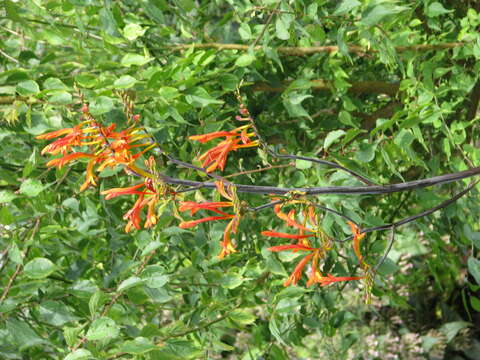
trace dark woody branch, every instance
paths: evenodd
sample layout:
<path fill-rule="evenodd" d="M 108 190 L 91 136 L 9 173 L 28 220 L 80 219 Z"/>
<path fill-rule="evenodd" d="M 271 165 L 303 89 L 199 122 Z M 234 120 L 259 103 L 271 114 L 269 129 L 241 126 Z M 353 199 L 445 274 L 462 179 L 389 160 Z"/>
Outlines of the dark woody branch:
<path fill-rule="evenodd" d="M 334 186 L 303 188 L 287 188 L 268 186 L 245 185 L 241 184 L 233 184 L 237 189 L 238 192 L 248 193 L 278 195 L 284 195 L 294 191 L 298 191 L 308 195 L 331 195 L 335 194 L 354 195 L 374 195 L 387 194 L 411 190 L 458 181 L 475 176 L 480 175 L 480 167 L 476 167 L 471 169 L 463 171 L 436 176 L 429 178 L 387 185 L 359 186 Z M 165 175 L 161 175 L 163 181 L 168 184 L 204 188 L 216 188 L 215 184 L 211 182 L 202 182 L 175 178 Z"/>

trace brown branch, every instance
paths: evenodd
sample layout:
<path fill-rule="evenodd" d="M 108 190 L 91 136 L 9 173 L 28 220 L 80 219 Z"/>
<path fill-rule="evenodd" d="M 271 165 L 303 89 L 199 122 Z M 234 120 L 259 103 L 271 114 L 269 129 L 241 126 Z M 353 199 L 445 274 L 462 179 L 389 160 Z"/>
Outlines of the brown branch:
<path fill-rule="evenodd" d="M 261 32 L 258 36 L 254 41 L 252 45 L 252 47 L 255 47 L 259 41 L 260 41 L 269 25 L 273 19 L 273 17 L 278 9 L 281 3 L 281 1 L 279 1 L 271 12 Z"/>
<path fill-rule="evenodd" d="M 229 178 L 238 176 L 243 175 L 249 174 L 256 173 L 269 170 L 276 168 L 283 168 L 291 166 L 295 166 L 291 164 L 281 164 L 279 165 L 274 165 L 258 169 L 250 170 L 239 172 L 225 176 L 223 177 L 225 178 Z"/>
<path fill-rule="evenodd" d="M 248 51 L 251 46 L 240 44 L 210 43 L 192 43 L 190 44 L 181 44 L 171 45 L 163 47 L 175 51 L 179 51 L 189 49 L 192 47 L 199 49 L 216 49 L 220 51 L 227 50 L 231 50 Z M 339 51 L 338 46 L 315 46 L 313 47 L 277 47 L 276 50 L 280 55 L 303 56 L 321 53 L 330 53 Z M 451 43 L 429 44 L 422 44 L 406 46 L 399 46 L 395 47 L 396 52 L 417 51 L 442 50 L 446 49 L 450 49 L 463 46 L 467 43 L 464 42 L 449 42 Z M 360 46 L 354 45 L 349 45 L 347 50 L 351 53 L 363 54 L 367 53 L 377 53 L 379 50 L 370 49 L 366 49 Z M 257 51 L 262 49 L 262 46 L 257 45 L 253 49 Z"/>
<path fill-rule="evenodd" d="M 426 187 L 454 182 L 480 175 L 480 167 L 476 167 L 468 170 L 445 174 L 424 179 L 385 185 L 355 186 L 334 186 L 301 188 L 288 188 L 269 186 L 264 186 L 237 184 L 233 184 L 237 189 L 238 192 L 247 193 L 280 195 L 284 195 L 293 191 L 300 191 L 305 193 L 305 195 L 319 195 L 323 194 L 328 195 L 338 194 L 347 195 L 374 195 L 387 194 L 418 189 Z M 161 174 L 162 181 L 168 184 L 198 187 L 205 188 L 216 188 L 215 183 L 194 181 L 176 178 Z"/>
<path fill-rule="evenodd" d="M 392 97 L 396 95 L 399 89 L 399 84 L 380 81 L 360 81 L 358 82 L 353 82 L 348 90 L 348 92 L 355 94 L 385 94 Z M 253 91 L 276 92 L 283 92 L 292 81 L 286 81 L 281 84 L 276 86 L 263 82 L 254 83 L 252 89 Z M 311 80 L 311 89 L 315 91 L 332 91 L 334 88 L 330 81 L 321 79 L 314 80 Z"/>

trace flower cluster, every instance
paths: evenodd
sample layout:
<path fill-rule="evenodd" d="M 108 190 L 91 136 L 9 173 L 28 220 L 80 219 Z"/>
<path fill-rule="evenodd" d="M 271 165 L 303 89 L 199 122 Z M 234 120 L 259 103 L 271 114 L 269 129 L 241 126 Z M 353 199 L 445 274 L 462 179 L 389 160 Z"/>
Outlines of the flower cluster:
<path fill-rule="evenodd" d="M 259 140 L 251 140 L 251 138 L 257 136 L 255 135 L 253 122 L 248 110 L 242 102 L 239 111 L 242 116 L 236 116 L 236 120 L 249 122 L 249 124 L 238 127 L 230 131 L 219 131 L 205 134 L 189 136 L 189 139 L 205 143 L 218 138 L 224 137 L 225 139 L 212 148 L 208 150 L 198 157 L 207 172 L 213 172 L 218 168 L 223 171 L 225 167 L 228 156 L 231 151 L 235 151 L 242 148 L 247 148 L 259 146 Z"/>
<path fill-rule="evenodd" d="M 199 210 L 209 210 L 219 215 L 214 216 L 210 216 L 194 220 L 181 222 L 179 226 L 181 228 L 190 228 L 205 222 L 217 220 L 230 220 L 224 231 L 223 240 L 221 244 L 222 249 L 219 255 L 220 259 L 236 251 L 231 239 L 231 233 L 237 234 L 237 232 L 241 217 L 240 201 L 237 196 L 235 187 L 231 185 L 228 185 L 226 190 L 223 181 L 219 181 L 215 183 L 218 192 L 229 201 L 213 202 L 203 202 L 199 203 L 191 201 L 186 201 L 180 202 L 179 211 L 189 211 L 193 217 Z M 229 207 L 233 208 L 233 214 L 229 214 L 219 209 Z"/>
<path fill-rule="evenodd" d="M 262 235 L 267 236 L 297 240 L 297 243 L 270 247 L 269 250 L 274 252 L 285 251 L 299 252 L 301 251 L 307 253 L 297 265 L 292 273 L 284 283 L 284 286 L 296 285 L 302 276 L 304 269 L 307 264 L 311 263 L 311 268 L 309 277 L 307 283 L 307 287 L 317 283 L 321 286 L 325 286 L 337 282 L 363 279 L 365 277 L 336 277 L 330 274 L 324 277 L 319 269 L 319 259 L 324 258 L 327 251 L 331 250 L 332 246 L 331 241 L 326 234 L 323 233 L 319 225 L 314 206 L 310 204 L 303 212 L 303 225 L 296 220 L 296 213 L 294 209 L 287 213 L 282 212 L 283 203 L 275 205 L 274 210 L 277 216 L 285 222 L 288 227 L 292 227 L 298 230 L 298 234 L 294 234 L 272 231 L 263 231 Z M 314 238 L 320 240 L 320 247 L 312 247 L 309 238 Z M 295 200 L 288 203 L 302 203 L 304 202 Z"/>
<path fill-rule="evenodd" d="M 44 147 L 41 154 L 63 155 L 47 162 L 47 166 L 54 166 L 61 168 L 72 161 L 83 158 L 89 159 L 86 170 L 86 178 L 80 189 L 82 191 L 91 186 L 96 186 L 98 178 L 95 174 L 95 165 L 97 173 L 107 168 L 112 168 L 118 165 L 123 165 L 127 170 L 144 177 L 149 175 L 135 164 L 136 160 L 154 146 L 148 141 L 143 140 L 149 137 L 144 133 L 135 125 L 139 118 L 136 114 L 134 117 L 134 124 L 124 130 L 116 131 L 116 125 L 103 126 L 93 118 L 89 112 L 88 105 L 83 105 L 82 112 L 84 121 L 71 128 L 66 128 L 37 136 L 37 139 L 46 140 L 57 139 Z M 136 149 L 144 149 L 135 153 L 135 148 Z"/>
<path fill-rule="evenodd" d="M 249 125 L 240 126 L 230 131 L 220 131 L 199 135 L 190 136 L 189 139 L 198 141 L 202 144 L 217 138 L 224 137 L 225 139 L 212 148 L 211 148 L 197 158 L 202 161 L 202 165 L 208 173 L 214 171 L 218 168 L 223 171 L 225 167 L 228 156 L 231 151 L 235 151 L 242 148 L 246 148 L 258 146 L 259 144 L 258 140 L 250 140 L 251 137 L 256 135 L 252 132 L 247 132 L 251 127 L 250 123 Z"/>

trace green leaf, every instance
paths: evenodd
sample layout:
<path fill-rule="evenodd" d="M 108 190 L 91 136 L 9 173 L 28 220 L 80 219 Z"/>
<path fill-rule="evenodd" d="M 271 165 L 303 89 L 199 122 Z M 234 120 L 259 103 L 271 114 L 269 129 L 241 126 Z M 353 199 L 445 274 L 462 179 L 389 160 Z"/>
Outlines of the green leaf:
<path fill-rule="evenodd" d="M 193 90 L 191 94 L 187 95 L 185 98 L 188 103 L 195 107 L 204 107 L 213 104 L 223 104 L 223 101 L 215 99 L 203 88 L 198 87 Z"/>
<path fill-rule="evenodd" d="M 101 8 L 99 12 L 101 24 L 103 29 L 108 35 L 113 36 L 118 36 L 120 35 L 117 29 L 117 23 L 110 8 L 106 6 Z"/>
<path fill-rule="evenodd" d="M 7 190 L 0 190 L 0 204 L 3 203 L 8 203 L 12 201 L 13 199 L 17 198 L 17 195 L 12 192 L 13 191 Z"/>
<path fill-rule="evenodd" d="M 131 277 L 121 282 L 119 286 L 118 287 L 117 291 L 121 292 L 134 287 L 142 284 L 143 282 L 143 280 L 138 277 L 134 276 Z"/>
<path fill-rule="evenodd" d="M 284 17 L 280 16 L 276 19 L 275 27 L 276 31 L 276 36 L 281 40 L 288 40 L 290 37 L 289 29 L 290 23 L 286 22 Z"/>
<path fill-rule="evenodd" d="M 132 23 L 127 25 L 126 25 L 124 29 L 123 30 L 123 34 L 128 40 L 132 41 L 140 37 L 145 33 L 146 29 L 142 28 L 139 24 Z"/>
<path fill-rule="evenodd" d="M 253 38 L 251 30 L 249 24 L 244 22 L 244 23 L 241 24 L 238 31 L 239 31 L 239 34 L 243 41 L 244 40 L 249 40 Z"/>
<path fill-rule="evenodd" d="M 202 357 L 203 351 L 196 347 L 192 341 L 184 340 L 168 340 L 164 346 L 159 350 L 150 356 L 155 359 L 170 360 L 183 360 L 198 359 Z"/>
<path fill-rule="evenodd" d="M 66 323 L 78 320 L 79 318 L 73 315 L 66 305 L 63 302 L 49 300 L 44 302 L 40 305 L 39 310 L 40 318 L 45 322 L 54 326 L 61 326 Z"/>
<path fill-rule="evenodd" d="M 242 309 L 238 309 L 230 312 L 228 318 L 239 324 L 246 325 L 253 323 L 256 319 L 255 315 L 252 314 L 251 311 L 246 310 Z"/>
<path fill-rule="evenodd" d="M 353 123 L 350 113 L 344 110 L 340 110 L 338 118 L 340 122 L 346 125 L 354 127 L 358 127 Z"/>
<path fill-rule="evenodd" d="M 33 346 L 41 344 L 45 342 L 27 323 L 16 319 L 8 319 L 6 322 L 6 328 L 10 335 L 13 339 L 15 343 L 20 346 L 20 350 Z"/>
<path fill-rule="evenodd" d="M 295 162 L 295 166 L 297 169 L 304 170 L 312 167 L 312 163 L 313 162 L 300 159 L 296 159 Z"/>
<path fill-rule="evenodd" d="M 480 284 L 480 261 L 472 257 L 469 257 L 467 264 L 468 264 L 468 269 L 470 273 L 474 278 L 476 280 L 477 284 Z"/>
<path fill-rule="evenodd" d="M 336 130 L 328 133 L 329 134 L 325 137 L 324 144 L 324 149 L 327 150 L 330 146 L 333 143 L 340 138 L 346 134 L 344 130 Z"/>
<path fill-rule="evenodd" d="M 153 350 L 158 349 L 151 340 L 144 337 L 137 337 L 133 340 L 127 341 L 123 343 L 120 347 L 120 351 L 126 353 L 138 355 L 146 353 Z"/>
<path fill-rule="evenodd" d="M 43 82 L 43 86 L 45 89 L 52 90 L 68 90 L 68 88 L 60 79 L 50 77 L 52 78 L 49 78 Z"/>
<path fill-rule="evenodd" d="M 159 95 L 164 98 L 167 102 L 181 96 L 181 95 L 178 89 L 177 88 L 169 87 L 161 87 L 158 91 Z"/>
<path fill-rule="evenodd" d="M 30 278 L 35 279 L 41 279 L 46 277 L 53 273 L 56 269 L 55 264 L 50 261 L 50 260 L 46 258 L 39 257 L 30 261 L 25 265 L 24 270 L 25 275 Z"/>
<path fill-rule="evenodd" d="M 461 330 L 467 327 L 471 326 L 471 324 L 467 322 L 463 321 L 456 321 L 454 322 L 450 322 L 445 324 L 441 326 L 440 331 L 445 335 L 447 339 L 447 343 L 451 342 L 455 337 L 458 333 Z"/>
<path fill-rule="evenodd" d="M 41 182 L 35 179 L 27 179 L 21 184 L 20 189 L 20 193 L 25 195 L 29 197 L 35 197 L 41 193 L 45 188 L 45 186 L 43 186 Z"/>
<path fill-rule="evenodd" d="M 55 46 L 59 46 L 63 45 L 66 41 L 63 36 L 63 34 L 56 30 L 49 29 L 45 29 L 40 33 L 41 37 L 45 40 L 51 45 Z"/>
<path fill-rule="evenodd" d="M 441 3 L 437 2 L 434 2 L 430 4 L 426 10 L 425 13 L 428 17 L 436 17 L 444 14 L 453 12 L 453 10 L 449 10 L 445 9 Z"/>
<path fill-rule="evenodd" d="M 73 347 L 77 342 L 78 340 L 78 336 L 82 330 L 83 329 L 83 325 L 76 327 L 72 327 L 64 326 L 63 329 L 63 335 L 66 343 L 69 347 Z"/>
<path fill-rule="evenodd" d="M 101 115 L 108 112 L 113 109 L 114 105 L 113 99 L 109 97 L 104 96 L 100 96 L 91 101 L 89 109 L 90 109 L 90 113 L 95 116 L 100 115 Z"/>
<path fill-rule="evenodd" d="M 48 101 L 48 102 L 59 105 L 66 105 L 72 103 L 72 98 L 71 94 L 65 91 L 55 91 L 49 96 Z"/>
<path fill-rule="evenodd" d="M 89 359 L 93 357 L 91 352 L 89 350 L 83 349 L 78 349 L 68 354 L 64 359 L 65 360 L 85 360 Z"/>
<path fill-rule="evenodd" d="M 366 163 L 372 161 L 375 157 L 375 153 L 377 145 L 366 143 L 364 142 L 359 144 L 359 148 L 355 155 L 355 158 L 359 161 Z"/>
<path fill-rule="evenodd" d="M 169 280 L 169 276 L 161 273 L 161 272 L 150 273 L 147 277 L 144 278 L 145 282 L 146 285 L 151 288 L 162 288 Z"/>
<path fill-rule="evenodd" d="M 219 282 L 222 286 L 223 287 L 229 289 L 233 289 L 239 286 L 243 283 L 243 279 L 242 276 L 236 273 L 232 272 L 230 272 L 222 276 Z"/>
<path fill-rule="evenodd" d="M 121 64 L 126 67 L 129 67 L 133 65 L 140 66 L 144 65 L 149 62 L 153 60 L 153 58 L 146 57 L 142 55 L 133 53 L 127 53 L 127 54 L 123 56 L 121 60 Z"/>
<path fill-rule="evenodd" d="M 36 94 L 40 91 L 39 85 L 34 81 L 32 80 L 27 80 L 21 82 L 17 84 L 16 89 L 19 95 L 24 96 L 28 96 Z"/>
<path fill-rule="evenodd" d="M 133 77 L 129 75 L 125 75 L 114 81 L 114 87 L 120 89 L 124 89 L 132 87 L 136 82 L 137 80 Z"/>
<path fill-rule="evenodd" d="M 108 339 L 115 338 L 119 335 L 120 330 L 119 326 L 115 322 L 115 321 L 107 317 L 102 317 L 95 320 L 91 325 L 88 331 L 87 330 L 86 338 L 91 341 Z"/>
<path fill-rule="evenodd" d="M 235 66 L 244 67 L 248 66 L 256 59 L 254 55 L 246 54 L 244 54 L 237 58 L 237 59 L 235 63 Z"/>
<path fill-rule="evenodd" d="M 359 6 L 362 4 L 357 0 L 343 0 L 334 12 L 333 15 L 342 15 L 347 13 Z"/>
<path fill-rule="evenodd" d="M 90 314 L 93 318 L 96 313 L 105 300 L 105 296 L 102 291 L 95 291 L 90 298 L 88 303 Z"/>
<path fill-rule="evenodd" d="M 395 15 L 410 8 L 403 6 L 398 6 L 388 3 L 381 3 L 368 10 L 362 17 L 361 23 L 368 27 L 372 27 L 380 22 L 388 16 Z"/>
<path fill-rule="evenodd" d="M 472 307 L 475 311 L 480 312 L 480 299 L 474 296 L 470 296 L 470 302 Z"/>
<path fill-rule="evenodd" d="M 98 77 L 88 74 L 80 74 L 74 77 L 77 84 L 81 86 L 87 88 L 91 88 L 96 86 L 98 82 Z"/>

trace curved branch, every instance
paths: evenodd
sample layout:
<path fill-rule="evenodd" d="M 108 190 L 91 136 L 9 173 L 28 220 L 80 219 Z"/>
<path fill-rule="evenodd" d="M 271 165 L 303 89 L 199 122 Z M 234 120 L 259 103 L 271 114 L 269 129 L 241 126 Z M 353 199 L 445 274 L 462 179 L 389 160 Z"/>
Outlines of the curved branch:
<path fill-rule="evenodd" d="M 390 229 L 398 227 L 414 221 L 419 218 L 424 217 L 450 205 L 455 202 L 471 190 L 472 190 L 475 185 L 477 185 L 480 180 L 478 180 L 473 182 L 466 188 L 449 199 L 432 208 L 426 210 L 418 214 L 414 215 L 408 217 L 393 223 L 374 227 L 363 229 L 362 228 L 361 233 L 367 233 L 377 231 L 381 231 Z M 350 236 L 342 240 L 337 240 L 337 242 L 345 242 L 353 239 L 353 236 Z"/>
<path fill-rule="evenodd" d="M 372 195 L 387 194 L 422 188 L 457 181 L 475 176 L 480 175 L 480 167 L 476 167 L 471 169 L 463 171 L 441 175 L 425 179 L 387 185 L 361 186 L 333 186 L 305 188 L 287 188 L 268 186 L 245 185 L 241 184 L 232 184 L 237 187 L 237 192 L 261 194 L 284 195 L 292 191 L 300 191 L 305 193 L 305 195 L 319 195 L 323 194 L 328 195 L 336 194 L 353 195 Z M 174 185 L 193 186 L 201 188 L 216 188 L 215 184 L 210 182 L 202 182 L 175 178 L 164 175 L 161 175 L 163 181 L 168 184 Z"/>

